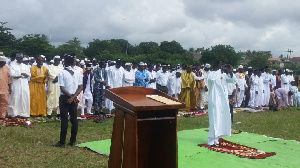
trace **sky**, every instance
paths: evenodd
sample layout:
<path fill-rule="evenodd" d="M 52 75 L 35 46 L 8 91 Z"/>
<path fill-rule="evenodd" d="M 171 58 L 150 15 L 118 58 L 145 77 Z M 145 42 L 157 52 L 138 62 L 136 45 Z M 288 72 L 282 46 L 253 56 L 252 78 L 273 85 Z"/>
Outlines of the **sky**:
<path fill-rule="evenodd" d="M 282 54 L 286 57 L 288 48 L 292 50 L 291 57 L 300 57 L 300 46 L 298 41 L 300 40 L 300 0 L 290 0 L 286 1 L 280 0 L 0 0 L 0 21 L 7 22 L 6 26 L 13 29 L 12 33 L 18 38 L 28 34 L 44 34 L 48 36 L 51 44 L 56 45 L 62 44 L 76 37 L 81 41 L 84 46 L 95 39 L 105 40 L 114 39 L 127 39 L 131 45 L 137 45 L 141 42 L 153 41 L 159 43 L 163 41 L 170 41 L 174 40 L 180 43 L 185 49 L 194 48 L 208 48 L 220 44 L 231 45 L 237 51 L 257 50 L 262 51 L 271 51 L 274 58 Z"/>

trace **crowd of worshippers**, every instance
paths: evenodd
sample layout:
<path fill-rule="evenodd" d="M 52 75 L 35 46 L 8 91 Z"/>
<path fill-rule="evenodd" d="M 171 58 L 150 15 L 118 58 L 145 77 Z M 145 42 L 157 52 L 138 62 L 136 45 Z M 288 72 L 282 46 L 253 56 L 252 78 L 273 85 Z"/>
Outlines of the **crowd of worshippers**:
<path fill-rule="evenodd" d="M 86 58 L 83 60 L 76 59 L 75 53 L 72 53 L 75 57 L 72 70 L 81 74 L 83 86 L 83 90 L 77 98 L 79 101 L 78 106 L 81 110 L 81 117 L 84 118 L 85 114 L 94 115 L 98 115 L 102 113 L 104 109 L 108 109 L 109 113 L 114 109 L 113 102 L 104 97 L 105 90 L 111 88 L 131 86 L 136 86 L 157 89 L 185 103 L 187 107 L 182 110 L 202 110 L 206 108 L 208 104 L 207 100 L 209 88 L 207 77 L 210 73 L 211 68 L 210 64 L 181 65 L 179 64 L 174 68 L 170 68 L 170 65 L 163 63 L 133 63 L 124 62 L 120 59 L 113 61 L 100 60 L 92 59 L 92 62 Z M 59 75 L 64 68 L 64 58 L 55 55 L 53 60 L 47 62 L 44 55 L 40 55 L 36 58 L 26 57 L 21 53 L 11 55 L 10 59 L 4 56 L 0 56 L 0 118 L 11 117 L 22 117 L 26 118 L 32 116 L 52 117 L 54 108 L 58 118 L 60 113 L 59 106 L 59 98 L 62 93 L 60 89 Z M 281 70 L 273 70 L 269 73 L 270 69 L 268 67 L 258 70 L 251 67 L 245 68 L 240 64 L 237 69 L 233 69 L 233 73 L 234 83 L 227 83 L 227 91 L 230 104 L 234 107 L 245 107 L 258 108 L 268 106 L 275 111 L 279 107 L 299 106 L 300 102 L 299 83 L 300 76 L 295 78 L 291 70 L 285 69 L 283 74 Z M 227 70 L 225 66 L 221 70 L 225 75 Z M 95 110 L 92 114 L 92 106 Z"/>

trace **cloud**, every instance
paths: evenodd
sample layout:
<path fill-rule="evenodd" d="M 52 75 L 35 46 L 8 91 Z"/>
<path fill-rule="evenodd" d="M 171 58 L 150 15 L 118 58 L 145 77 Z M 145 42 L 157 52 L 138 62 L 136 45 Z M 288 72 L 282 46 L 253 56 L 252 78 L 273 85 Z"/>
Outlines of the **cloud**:
<path fill-rule="evenodd" d="M 7 26 L 13 28 L 13 34 L 18 38 L 31 33 L 51 35 L 51 43 L 56 44 L 61 44 L 77 36 L 81 42 L 85 45 L 95 39 L 126 39 L 132 44 L 139 44 L 140 42 L 151 41 L 158 42 L 175 40 L 182 44 L 183 48 L 195 47 L 208 47 L 219 44 L 225 44 L 232 45 L 237 51 L 256 50 L 271 50 L 274 56 L 278 56 L 289 48 L 294 50 L 293 56 L 299 54 L 300 48 L 297 44 L 300 34 L 299 30 L 300 4 L 295 0 L 286 1 L 274 0 L 266 0 L 262 1 L 256 0 L 180 0 L 126 0 L 128 1 L 118 0 L 103 1 L 95 0 L 50 0 L 12 0 L 4 2 L 6 4 L 0 6 L 0 18 L 8 22 Z"/>

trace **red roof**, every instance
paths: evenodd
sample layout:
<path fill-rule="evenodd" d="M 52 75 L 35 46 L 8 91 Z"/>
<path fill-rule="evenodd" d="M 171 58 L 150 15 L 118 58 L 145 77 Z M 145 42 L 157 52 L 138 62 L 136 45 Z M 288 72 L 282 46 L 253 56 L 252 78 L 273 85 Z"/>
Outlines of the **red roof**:
<path fill-rule="evenodd" d="M 300 57 L 294 57 L 289 60 L 291 61 L 300 61 Z"/>
<path fill-rule="evenodd" d="M 272 61 L 277 61 L 281 59 L 279 58 L 270 58 L 267 60 Z"/>

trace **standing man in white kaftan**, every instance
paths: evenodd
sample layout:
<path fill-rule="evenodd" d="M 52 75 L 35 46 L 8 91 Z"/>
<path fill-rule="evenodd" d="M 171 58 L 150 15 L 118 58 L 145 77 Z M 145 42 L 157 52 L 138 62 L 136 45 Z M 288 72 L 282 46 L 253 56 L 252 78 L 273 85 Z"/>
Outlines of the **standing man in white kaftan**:
<path fill-rule="evenodd" d="M 9 65 L 10 71 L 10 76 L 12 77 L 11 90 L 12 90 L 8 100 L 9 104 L 7 111 L 8 115 L 9 116 L 14 117 L 18 116 L 23 117 L 30 117 L 30 96 L 28 80 L 27 80 L 31 75 L 30 70 L 27 65 L 26 65 L 22 63 L 23 59 L 23 54 L 17 54 L 16 57 L 17 62 L 11 62 L 10 67 Z"/>
<path fill-rule="evenodd" d="M 290 70 L 286 69 L 284 74 L 281 75 L 281 88 L 285 88 L 285 89 L 289 90 L 290 82 L 289 71 Z"/>
<path fill-rule="evenodd" d="M 177 70 L 176 75 L 174 75 L 171 79 L 171 93 L 172 97 L 176 98 L 177 99 L 178 99 L 181 92 L 181 83 L 182 85 L 181 73 L 178 71 Z"/>
<path fill-rule="evenodd" d="M 269 68 L 270 67 L 266 66 L 264 71 L 261 75 L 262 79 L 263 79 L 263 83 L 264 91 L 263 90 L 264 98 L 262 104 L 264 106 L 269 106 L 270 96 L 270 89 L 271 75 L 269 73 Z"/>
<path fill-rule="evenodd" d="M 60 87 L 58 85 L 58 75 L 63 69 L 64 68 L 60 65 L 59 65 L 61 60 L 60 57 L 61 56 L 55 56 L 54 59 L 54 63 L 53 65 L 49 65 L 48 72 L 49 76 L 48 84 L 48 88 L 47 107 L 47 115 L 49 118 L 52 114 L 52 112 L 53 108 L 57 108 L 57 115 L 61 114 L 60 113 L 59 108 Z"/>
<path fill-rule="evenodd" d="M 108 80 L 107 84 L 108 88 L 113 88 L 122 87 L 123 76 L 124 72 L 124 68 L 122 66 L 121 68 L 122 62 L 119 58 L 116 62 L 116 65 L 111 66 L 108 70 Z M 114 109 L 113 102 L 110 100 L 108 100 L 108 104 L 109 113 L 111 113 L 111 110 Z"/>
<path fill-rule="evenodd" d="M 135 81 L 135 74 L 133 70 L 131 68 L 132 64 L 130 63 L 126 63 L 125 66 L 125 68 L 123 76 L 123 87 L 126 86 L 133 86 L 133 85 Z"/>
<path fill-rule="evenodd" d="M 158 72 L 154 71 L 154 67 L 153 64 L 149 64 L 148 66 L 148 70 L 145 71 L 149 74 L 150 80 L 147 86 L 147 88 L 157 89 L 156 88 L 156 73 Z"/>
<path fill-rule="evenodd" d="M 207 144 L 213 147 L 214 147 L 219 144 L 219 139 L 223 136 L 231 136 L 231 116 L 229 106 L 228 96 L 227 89 L 227 85 L 224 85 L 222 81 L 225 76 L 226 78 L 226 82 L 229 83 L 235 82 L 234 80 L 231 66 L 227 67 L 228 74 L 224 76 L 219 68 L 220 68 L 222 62 L 220 62 L 218 68 L 215 68 L 215 71 L 211 71 L 208 76 L 209 93 L 208 96 L 208 105 L 209 123 L 208 142 Z"/>
<path fill-rule="evenodd" d="M 245 90 L 247 86 L 245 78 L 245 75 L 243 71 L 243 67 L 244 66 L 240 65 L 238 67 L 238 72 L 236 74 L 238 87 L 237 94 L 238 96 L 237 107 L 241 107 L 243 101 L 245 96 Z"/>

